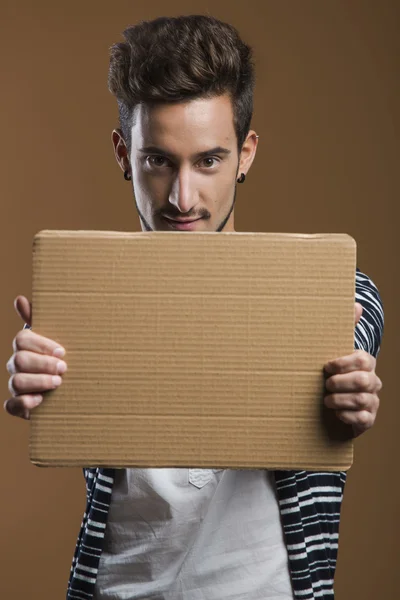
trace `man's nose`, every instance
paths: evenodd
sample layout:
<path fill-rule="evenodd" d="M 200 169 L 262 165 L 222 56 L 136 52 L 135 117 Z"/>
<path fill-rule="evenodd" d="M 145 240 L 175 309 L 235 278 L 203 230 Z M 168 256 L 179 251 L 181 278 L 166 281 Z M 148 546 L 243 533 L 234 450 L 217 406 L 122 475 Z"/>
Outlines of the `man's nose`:
<path fill-rule="evenodd" d="M 182 213 L 189 213 L 196 204 L 197 202 L 197 195 L 189 172 L 181 170 L 177 173 L 172 185 L 169 197 L 169 202 L 177 208 Z"/>

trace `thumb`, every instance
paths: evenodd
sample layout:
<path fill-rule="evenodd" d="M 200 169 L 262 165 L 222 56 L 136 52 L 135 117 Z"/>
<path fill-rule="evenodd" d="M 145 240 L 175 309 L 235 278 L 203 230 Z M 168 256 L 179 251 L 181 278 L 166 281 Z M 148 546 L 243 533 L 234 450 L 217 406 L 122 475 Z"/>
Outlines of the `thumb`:
<path fill-rule="evenodd" d="M 362 305 L 359 303 L 355 303 L 355 325 L 357 325 L 362 315 L 363 309 Z"/>
<path fill-rule="evenodd" d="M 14 306 L 16 311 L 21 318 L 27 325 L 31 326 L 32 320 L 32 308 L 31 304 L 27 298 L 23 296 L 18 296 L 14 302 Z"/>

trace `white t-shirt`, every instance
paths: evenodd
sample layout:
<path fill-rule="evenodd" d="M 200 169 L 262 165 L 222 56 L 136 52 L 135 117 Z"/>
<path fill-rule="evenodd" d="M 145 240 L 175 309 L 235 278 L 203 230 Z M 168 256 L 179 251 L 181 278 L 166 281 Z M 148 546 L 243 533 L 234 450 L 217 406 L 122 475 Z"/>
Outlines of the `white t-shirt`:
<path fill-rule="evenodd" d="M 146 469 L 117 470 L 105 536 L 105 542 L 96 583 L 95 600 L 135 600 L 140 599 L 169 600 L 293 600 L 288 560 L 272 473 L 264 470 Z"/>

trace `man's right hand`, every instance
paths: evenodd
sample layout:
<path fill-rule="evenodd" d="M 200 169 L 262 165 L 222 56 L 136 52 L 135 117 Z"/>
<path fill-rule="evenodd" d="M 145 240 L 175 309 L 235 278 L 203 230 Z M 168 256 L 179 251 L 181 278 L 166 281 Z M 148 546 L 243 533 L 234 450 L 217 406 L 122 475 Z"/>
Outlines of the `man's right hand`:
<path fill-rule="evenodd" d="M 4 404 L 4 409 L 12 415 L 30 419 L 30 411 L 41 403 L 43 399 L 43 392 L 57 388 L 62 382 L 61 375 L 67 371 L 67 364 L 62 359 L 65 355 L 65 350 L 57 342 L 41 336 L 28 329 L 19 331 L 13 342 L 13 348 L 14 352 L 7 364 L 7 370 L 11 376 L 9 380 L 9 390 L 11 397 Z M 32 310 L 29 300 L 22 296 L 18 296 L 14 303 L 16 311 L 27 325 L 31 325 Z"/>

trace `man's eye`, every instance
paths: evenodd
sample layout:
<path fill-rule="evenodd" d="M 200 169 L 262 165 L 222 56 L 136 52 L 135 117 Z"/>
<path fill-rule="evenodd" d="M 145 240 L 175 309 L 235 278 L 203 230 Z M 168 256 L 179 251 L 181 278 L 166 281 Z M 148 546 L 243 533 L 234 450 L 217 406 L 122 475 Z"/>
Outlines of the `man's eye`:
<path fill-rule="evenodd" d="M 146 159 L 148 163 L 152 166 L 159 167 L 168 166 L 167 163 L 167 159 L 164 157 L 159 155 L 155 155 L 153 156 L 148 156 Z"/>
<path fill-rule="evenodd" d="M 205 157 L 200 161 L 200 165 L 203 167 L 210 168 L 214 167 L 220 162 L 218 158 L 216 157 Z"/>

